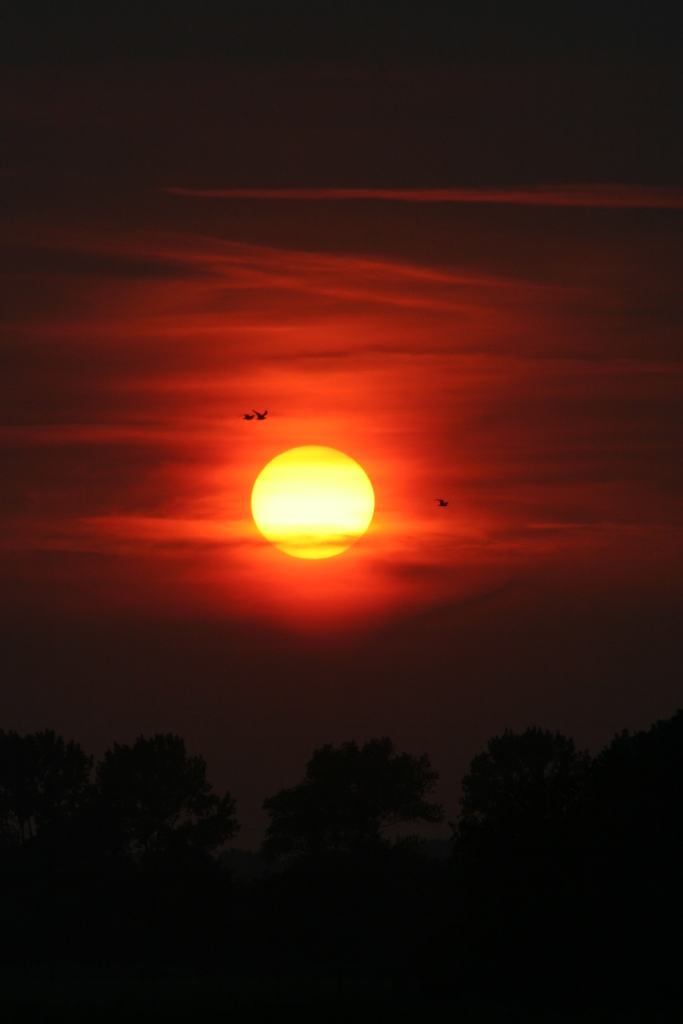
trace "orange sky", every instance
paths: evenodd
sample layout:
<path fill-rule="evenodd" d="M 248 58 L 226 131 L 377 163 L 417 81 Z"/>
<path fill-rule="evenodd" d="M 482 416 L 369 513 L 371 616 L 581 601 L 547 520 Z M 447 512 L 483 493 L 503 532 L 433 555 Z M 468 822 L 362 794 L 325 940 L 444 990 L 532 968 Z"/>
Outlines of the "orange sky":
<path fill-rule="evenodd" d="M 24 74 L 14 80 L 15 108 L 0 118 L 10 139 L 2 209 L 2 509 L 0 606 L 10 682 L 0 705 L 6 729 L 57 728 L 101 751 L 113 740 L 165 729 L 181 732 L 251 807 L 296 774 L 315 745 L 386 733 L 415 754 L 427 749 L 448 780 L 451 817 L 458 772 L 494 730 L 534 724 L 573 731 L 580 742 L 606 742 L 611 730 L 674 713 L 683 557 L 682 532 L 681 193 L 665 142 L 652 143 L 653 121 L 625 122 L 636 90 L 663 121 L 665 79 L 623 75 L 621 94 L 595 69 L 527 72 L 504 79 L 499 69 L 452 72 L 281 72 L 232 74 L 176 70 L 167 83 L 137 69 L 128 79 L 121 71 Z M 317 562 L 294 559 L 267 545 L 250 519 L 250 488 L 265 463 L 287 448 L 309 444 L 336 446 L 361 463 L 374 484 L 377 512 L 368 534 L 342 556 Z M 524 112 L 517 149 L 506 132 L 509 105 L 495 113 L 492 95 L 510 89 Z M 192 106 L 210 77 L 219 97 L 243 96 L 244 108 Z M 560 98 L 567 113 L 565 140 L 552 118 Z M 463 146 L 443 149 L 451 117 Z M 241 419 L 251 408 L 270 410 L 265 423 Z M 490 118 L 486 146 L 478 128 L 477 110 Z M 529 150 L 533 124 L 544 145 Z"/>
<path fill-rule="evenodd" d="M 400 607 L 419 607 L 481 592 L 524 574 L 571 566 L 586 557 L 601 564 L 600 574 L 647 573 L 653 546 L 679 558 L 677 460 L 681 437 L 674 412 L 681 402 L 681 366 L 673 355 L 675 321 L 667 315 L 677 299 L 666 279 L 669 253 L 657 254 L 659 224 L 648 225 L 642 212 L 593 213 L 598 240 L 574 238 L 561 218 L 549 220 L 544 251 L 515 238 L 516 258 L 505 275 L 496 253 L 491 261 L 458 259 L 458 215 L 442 224 L 451 250 L 451 264 L 380 254 L 358 254 L 292 249 L 160 231 L 98 235 L 91 231 L 32 231 L 16 240 L 53 269 L 17 275 L 17 308 L 10 320 L 14 421 L 6 426 L 5 441 L 22 453 L 35 478 L 11 508 L 2 543 L 5 550 L 119 556 L 120 565 L 110 586 L 97 576 L 98 600 L 114 605 L 174 605 L 178 589 L 183 607 L 207 607 L 233 616 L 336 620 L 350 614 L 362 623 Z M 274 455 L 303 443 L 342 448 L 368 470 L 378 497 L 372 530 L 356 548 L 323 567 L 301 564 L 266 545 L 250 521 L 249 496 L 256 474 Z M 270 410 L 264 424 L 241 419 L 253 406 Z M 421 229 L 419 207 L 405 218 L 405 233 Z M 136 583 L 116 578 L 128 559 Z M 513 242 L 502 217 L 500 245 Z M 366 216 L 362 200 L 348 214 Z M 435 498 L 448 498 L 448 511 L 436 507 Z M 23 304 L 30 287 L 39 303 Z M 22 424 L 29 400 L 33 421 Z M 626 259 L 617 248 L 629 239 Z"/>

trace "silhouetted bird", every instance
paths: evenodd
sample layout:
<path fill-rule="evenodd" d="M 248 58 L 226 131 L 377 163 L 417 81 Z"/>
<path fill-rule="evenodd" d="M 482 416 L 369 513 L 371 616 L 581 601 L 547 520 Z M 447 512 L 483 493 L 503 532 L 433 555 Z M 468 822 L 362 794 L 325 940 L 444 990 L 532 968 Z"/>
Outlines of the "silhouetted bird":
<path fill-rule="evenodd" d="M 254 419 L 254 415 L 250 414 L 244 414 L 243 419 L 248 420 L 252 420 Z"/>
<path fill-rule="evenodd" d="M 268 410 L 266 410 L 262 413 L 257 412 L 259 411 L 253 410 L 257 418 L 257 420 L 264 420 L 268 414 Z"/>
<path fill-rule="evenodd" d="M 437 501 L 440 507 L 446 507 L 449 503 L 450 502 L 443 500 L 445 499 L 438 498 L 440 499 L 435 499 L 433 500 Z"/>

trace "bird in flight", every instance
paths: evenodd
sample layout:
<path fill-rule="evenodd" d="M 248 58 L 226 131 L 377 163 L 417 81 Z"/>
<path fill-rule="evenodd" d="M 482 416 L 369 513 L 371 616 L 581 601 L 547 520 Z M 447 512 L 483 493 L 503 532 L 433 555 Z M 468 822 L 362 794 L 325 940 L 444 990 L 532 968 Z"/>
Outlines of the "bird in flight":
<path fill-rule="evenodd" d="M 268 413 L 268 410 L 266 410 L 262 413 L 257 412 L 259 411 L 253 410 L 256 416 L 259 421 L 265 420 L 266 417 Z"/>
<path fill-rule="evenodd" d="M 244 414 L 243 417 L 243 419 L 248 420 L 252 420 L 254 419 L 254 415 L 250 414 Z"/>
<path fill-rule="evenodd" d="M 444 507 L 448 506 L 449 502 L 441 498 L 437 499 L 433 499 L 438 503 L 440 507 Z"/>

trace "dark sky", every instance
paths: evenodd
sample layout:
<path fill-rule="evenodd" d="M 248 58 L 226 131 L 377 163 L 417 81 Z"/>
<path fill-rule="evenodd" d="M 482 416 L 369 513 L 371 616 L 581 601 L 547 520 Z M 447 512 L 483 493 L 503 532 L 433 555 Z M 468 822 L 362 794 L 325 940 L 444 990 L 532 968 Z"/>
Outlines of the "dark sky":
<path fill-rule="evenodd" d="M 209 761 L 209 778 L 236 796 L 246 847 L 261 840 L 263 798 L 298 780 L 315 746 L 388 734 L 402 750 L 431 755 L 449 817 L 456 816 L 459 780 L 473 755 L 498 731 L 536 725 L 565 732 L 595 752 L 621 727 L 643 728 L 681 706 L 682 297 L 683 95 L 678 24 L 655 4 L 424 4 L 408 18 L 383 5 L 351 5 L 332 19 L 310 5 L 206 4 L 178 16 L 124 4 L 94 16 L 93 5 L 9 5 L 2 35 L 0 203 L 1 339 L 0 727 L 24 732 L 51 727 L 99 757 L 112 742 L 173 730 Z M 368 534 L 343 555 L 314 563 L 289 557 L 263 541 L 250 518 L 250 489 L 259 470 L 280 451 L 307 443 L 341 448 L 363 465 L 376 489 L 376 515 Z M 251 407 L 270 409 L 264 424 L 241 420 Z"/>

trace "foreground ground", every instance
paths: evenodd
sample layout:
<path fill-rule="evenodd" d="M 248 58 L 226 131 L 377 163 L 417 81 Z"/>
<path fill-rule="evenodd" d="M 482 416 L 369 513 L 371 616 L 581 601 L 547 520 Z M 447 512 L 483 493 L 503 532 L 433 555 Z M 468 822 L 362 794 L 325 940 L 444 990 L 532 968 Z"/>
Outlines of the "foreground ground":
<path fill-rule="evenodd" d="M 222 978 L 152 979 L 79 976 L 72 973 L 41 976 L 15 974 L 0 981 L 0 1018 L 4 1024 L 162 1024 L 183 1024 L 187 1021 L 202 1024 L 338 1024 L 476 1024 L 672 1024 L 680 1020 L 680 1008 L 669 1013 L 625 1010 L 571 1010 L 558 1007 L 532 1010 L 488 1005 L 460 1005 L 449 1002 L 393 998 L 389 979 L 341 972 L 291 975 L 255 974 Z"/>

